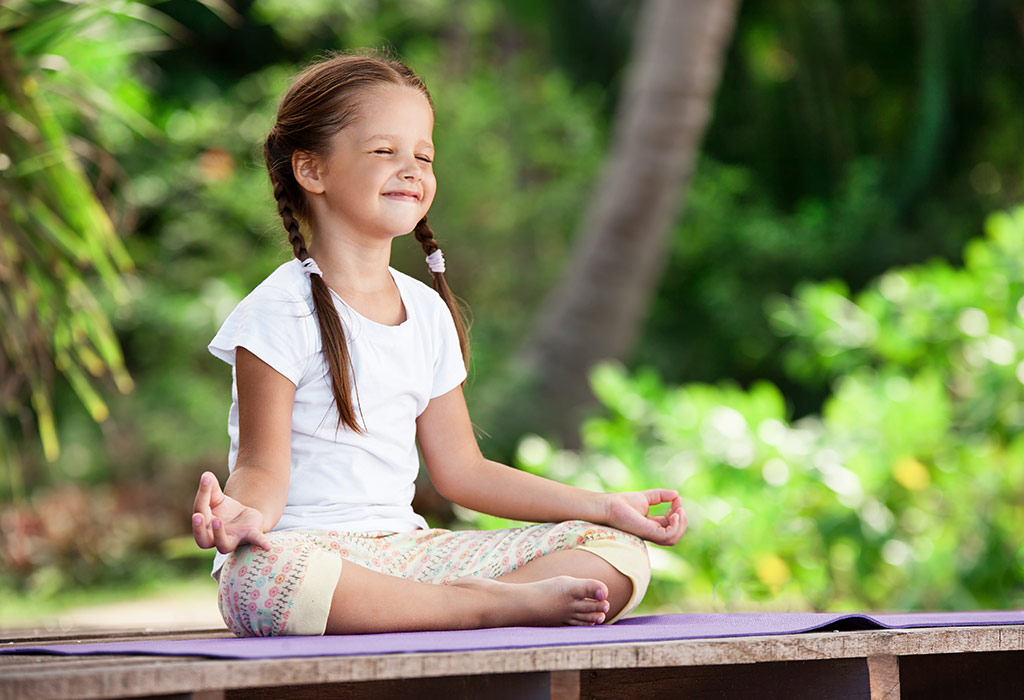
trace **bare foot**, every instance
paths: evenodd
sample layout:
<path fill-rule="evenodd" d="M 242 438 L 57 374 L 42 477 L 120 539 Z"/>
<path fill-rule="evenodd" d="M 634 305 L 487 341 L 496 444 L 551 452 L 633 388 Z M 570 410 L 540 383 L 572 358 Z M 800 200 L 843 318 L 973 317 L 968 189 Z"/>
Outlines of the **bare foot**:
<path fill-rule="evenodd" d="M 558 576 L 540 581 L 525 583 L 509 583 L 480 578 L 465 578 L 457 580 L 450 585 L 472 590 L 489 598 L 482 620 L 486 627 L 514 626 L 596 625 L 603 622 L 609 610 L 607 586 L 599 580 Z"/>

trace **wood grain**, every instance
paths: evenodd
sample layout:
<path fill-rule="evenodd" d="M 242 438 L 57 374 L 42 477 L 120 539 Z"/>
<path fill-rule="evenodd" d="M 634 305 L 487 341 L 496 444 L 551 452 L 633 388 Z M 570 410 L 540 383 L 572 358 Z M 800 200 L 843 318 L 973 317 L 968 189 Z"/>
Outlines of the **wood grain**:
<path fill-rule="evenodd" d="M 898 657 L 890 654 L 881 654 L 867 656 L 867 665 L 870 684 L 870 700 L 899 700 L 901 696 L 900 671 Z"/>

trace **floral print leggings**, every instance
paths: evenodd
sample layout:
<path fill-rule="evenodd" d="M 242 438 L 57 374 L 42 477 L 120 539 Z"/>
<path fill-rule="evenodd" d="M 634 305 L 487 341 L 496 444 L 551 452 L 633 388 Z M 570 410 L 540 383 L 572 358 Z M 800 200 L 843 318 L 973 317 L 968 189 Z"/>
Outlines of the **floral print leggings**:
<path fill-rule="evenodd" d="M 582 549 L 602 557 L 633 581 L 633 593 L 625 608 L 615 619 L 632 610 L 642 599 L 650 579 L 650 568 L 645 545 L 639 538 L 618 530 L 582 521 L 569 521 L 490 531 L 419 530 L 403 533 L 372 532 L 362 533 L 316 530 L 299 530 L 270 532 L 271 550 L 243 546 L 231 554 L 218 574 L 218 602 L 227 627 L 238 637 L 324 634 L 331 601 L 344 560 L 385 574 L 433 584 L 447 584 L 464 577 L 499 578 L 533 560 L 556 551 Z"/>

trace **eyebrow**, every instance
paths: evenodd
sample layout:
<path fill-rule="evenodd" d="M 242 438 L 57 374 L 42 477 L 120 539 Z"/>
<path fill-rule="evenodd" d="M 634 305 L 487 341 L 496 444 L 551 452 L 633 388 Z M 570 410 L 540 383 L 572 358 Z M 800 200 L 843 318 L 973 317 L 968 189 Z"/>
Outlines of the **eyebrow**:
<path fill-rule="evenodd" d="M 368 143 L 377 140 L 394 140 L 398 138 L 397 136 L 390 134 L 385 134 L 375 134 L 366 139 L 363 143 Z M 425 146 L 433 150 L 435 146 L 430 141 L 422 140 L 416 146 Z"/>

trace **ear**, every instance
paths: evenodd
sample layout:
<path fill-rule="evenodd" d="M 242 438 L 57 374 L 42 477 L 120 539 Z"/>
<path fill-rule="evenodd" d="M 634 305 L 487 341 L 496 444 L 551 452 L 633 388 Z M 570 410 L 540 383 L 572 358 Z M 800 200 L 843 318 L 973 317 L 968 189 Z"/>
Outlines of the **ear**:
<path fill-rule="evenodd" d="M 315 154 L 295 150 L 292 155 L 292 166 L 294 177 L 301 187 L 312 194 L 321 194 L 326 190 L 321 175 L 320 161 Z"/>

